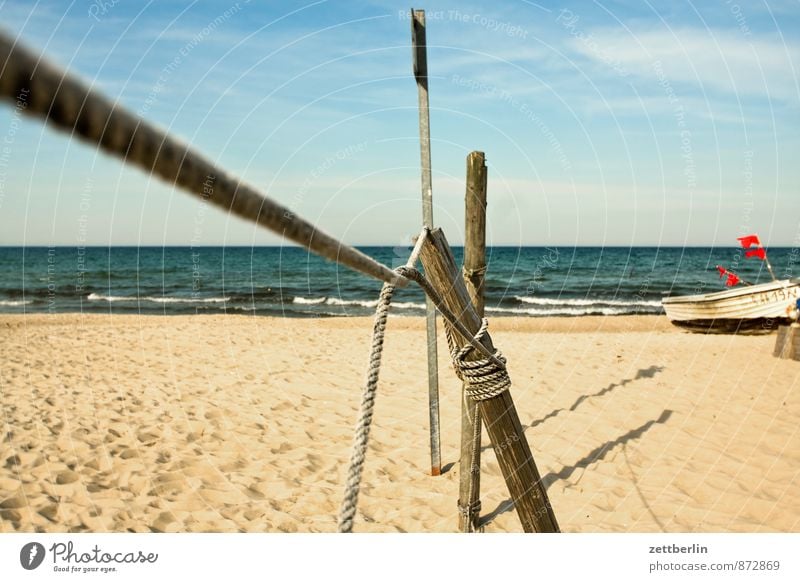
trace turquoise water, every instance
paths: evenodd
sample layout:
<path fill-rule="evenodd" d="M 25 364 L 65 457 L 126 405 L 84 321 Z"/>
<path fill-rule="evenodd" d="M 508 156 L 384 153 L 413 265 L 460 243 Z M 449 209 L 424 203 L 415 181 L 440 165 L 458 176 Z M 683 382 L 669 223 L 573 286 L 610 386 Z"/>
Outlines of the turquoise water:
<path fill-rule="evenodd" d="M 0 311 L 15 313 L 98 312 L 160 314 L 213 313 L 243 313 L 294 316 L 343 316 L 372 314 L 381 283 L 292 247 L 89 247 L 0 247 Z M 771 280 L 761 260 L 744 260 L 740 248 L 496 247 L 487 249 L 486 305 L 488 315 L 551 316 L 662 314 L 661 297 L 725 289 L 714 266 L 720 264 L 739 273 L 741 277 L 753 283 Z M 418 288 L 397 290 L 392 313 L 415 315 L 422 313 L 424 298 Z M 798 249 L 768 248 L 770 260 L 779 278 L 795 276 Z M 393 247 L 363 247 L 363 251 L 391 267 L 404 264 L 410 249 Z M 462 248 L 454 248 L 457 261 L 461 262 Z"/>

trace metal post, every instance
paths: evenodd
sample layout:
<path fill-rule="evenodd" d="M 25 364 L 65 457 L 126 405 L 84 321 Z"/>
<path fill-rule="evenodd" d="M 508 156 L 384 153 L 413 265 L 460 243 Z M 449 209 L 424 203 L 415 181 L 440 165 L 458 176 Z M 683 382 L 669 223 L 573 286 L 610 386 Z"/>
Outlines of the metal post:
<path fill-rule="evenodd" d="M 424 226 L 433 228 L 432 183 L 430 141 L 430 130 L 425 22 L 425 11 L 411 8 L 411 24 L 413 68 L 418 90 L 421 163 L 421 177 Z M 439 418 L 439 406 L 435 307 L 430 298 L 426 298 L 426 318 L 428 353 L 429 416 L 430 424 L 431 474 L 435 476 L 441 474 L 441 456 Z"/>

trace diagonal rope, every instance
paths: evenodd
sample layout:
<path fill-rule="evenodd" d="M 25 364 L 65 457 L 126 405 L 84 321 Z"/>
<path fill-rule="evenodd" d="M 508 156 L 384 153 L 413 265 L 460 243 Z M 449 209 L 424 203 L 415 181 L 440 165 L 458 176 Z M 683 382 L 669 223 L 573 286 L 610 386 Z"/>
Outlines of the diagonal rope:
<path fill-rule="evenodd" d="M 188 145 L 105 97 L 97 90 L 87 86 L 73 75 L 54 66 L 18 43 L 6 33 L 0 30 L 0 97 L 13 102 L 25 102 L 22 112 L 44 118 L 57 128 L 79 136 L 100 149 L 163 180 L 245 219 L 255 222 L 327 259 L 340 263 L 374 278 L 400 286 L 408 284 L 397 273 L 356 249 L 337 240 L 243 181 L 214 164 Z"/>
<path fill-rule="evenodd" d="M 448 308 L 423 275 L 414 266 L 428 230 L 424 229 L 406 266 L 393 270 L 319 230 L 310 223 L 205 158 L 188 145 L 130 112 L 67 72 L 53 66 L 0 30 L 0 98 L 25 104 L 21 111 L 46 119 L 57 128 L 78 136 L 122 160 L 250 221 L 255 222 L 301 245 L 323 257 L 385 282 L 377 306 L 367 380 L 364 390 L 339 525 L 340 531 L 352 531 L 353 523 L 373 413 L 387 318 L 394 289 L 413 279 L 432 300 L 450 327 L 463 336 L 469 345 L 452 356 L 457 375 L 473 388 L 467 392 L 475 401 L 491 398 L 507 390 L 510 384 L 502 355 L 489 351 L 480 341 L 486 330 L 487 320 L 474 338 Z M 472 349 L 481 352 L 485 358 L 469 362 L 464 358 Z"/>

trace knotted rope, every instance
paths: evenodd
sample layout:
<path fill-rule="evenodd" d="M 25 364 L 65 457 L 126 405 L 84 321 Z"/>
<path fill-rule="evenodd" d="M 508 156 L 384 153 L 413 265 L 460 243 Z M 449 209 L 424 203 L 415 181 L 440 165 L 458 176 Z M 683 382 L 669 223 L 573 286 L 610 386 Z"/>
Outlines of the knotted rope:
<path fill-rule="evenodd" d="M 464 399 L 468 398 L 477 403 L 500 395 L 510 388 L 511 382 L 505 367 L 506 359 L 497 349 L 493 354 L 504 366 L 498 366 L 495 360 L 487 357 L 470 361 L 465 358 L 476 349 L 471 343 L 460 349 L 456 346 L 453 336 L 446 328 L 446 334 L 456 374 L 464 384 Z M 474 493 L 475 479 L 469 479 L 470 486 L 466 504 L 458 502 L 458 511 L 463 517 L 464 533 L 475 532 L 481 507 L 480 498 L 471 503 Z M 475 407 L 476 418 L 470 419 L 474 428 L 472 438 L 472 456 L 470 462 L 470 472 L 479 470 L 479 454 L 481 431 L 480 409 Z M 488 319 L 483 318 L 481 326 L 473 338 L 480 344 L 488 332 Z"/>
<path fill-rule="evenodd" d="M 488 332 L 488 320 L 484 319 L 478 332 L 473 336 L 444 304 L 443 299 L 417 269 L 413 268 L 428 230 L 424 228 L 406 265 L 394 271 L 406 279 L 415 281 L 435 304 L 446 323 L 446 333 L 456 374 L 468 386 L 467 393 L 474 401 L 488 400 L 503 393 L 510 388 L 510 381 L 505 366 L 506 360 L 499 351 L 491 352 L 482 342 Z M 382 288 L 376 308 L 366 382 L 363 390 L 343 499 L 339 513 L 338 530 L 341 534 L 352 532 L 373 416 L 388 314 L 395 286 L 386 282 Z M 453 330 L 458 331 L 468 343 L 464 348 L 456 349 L 452 334 Z M 474 350 L 480 352 L 484 357 L 478 360 L 470 361 L 465 358 Z M 471 515 L 480 510 L 480 501 L 467 509 Z M 480 422 L 476 422 L 476 433 L 480 434 Z M 473 466 L 478 462 L 473 459 Z"/>
<path fill-rule="evenodd" d="M 451 347 L 451 354 L 457 376 L 465 385 L 465 394 L 474 401 L 481 401 L 490 399 L 498 396 L 510 388 L 511 382 L 505 367 L 506 359 L 497 349 L 492 358 L 486 357 L 475 360 L 467 360 L 466 357 L 475 350 L 474 344 L 470 343 L 459 350 Z M 481 326 L 474 337 L 475 342 L 481 344 L 488 331 L 488 319 L 483 318 Z"/>

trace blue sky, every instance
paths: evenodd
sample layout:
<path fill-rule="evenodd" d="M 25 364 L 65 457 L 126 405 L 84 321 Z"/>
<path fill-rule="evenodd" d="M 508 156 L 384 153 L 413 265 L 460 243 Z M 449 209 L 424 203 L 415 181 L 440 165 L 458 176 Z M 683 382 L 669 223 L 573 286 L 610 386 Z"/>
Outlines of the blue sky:
<path fill-rule="evenodd" d="M 435 220 L 454 244 L 462 241 L 465 156 L 472 150 L 485 150 L 489 169 L 489 245 L 730 245 L 736 237 L 756 231 L 767 245 L 800 245 L 800 1 L 631 2 L 429 2 L 427 6 L 429 57 Z M 268 3 L 101 0 L 93 2 L 0 2 L 2 27 L 140 114 L 183 137 L 207 155 L 331 233 L 353 244 L 404 244 L 421 226 L 416 87 L 411 74 L 408 6 L 387 2 Z M 76 244 L 81 236 L 90 244 L 189 244 L 199 231 L 199 244 L 279 244 L 279 238 L 217 210 L 205 210 L 194 199 L 44 127 L 38 120 L 19 118 L 6 103 L 0 110 L 0 139 L 10 150 L 0 168 L 0 244 Z"/>

